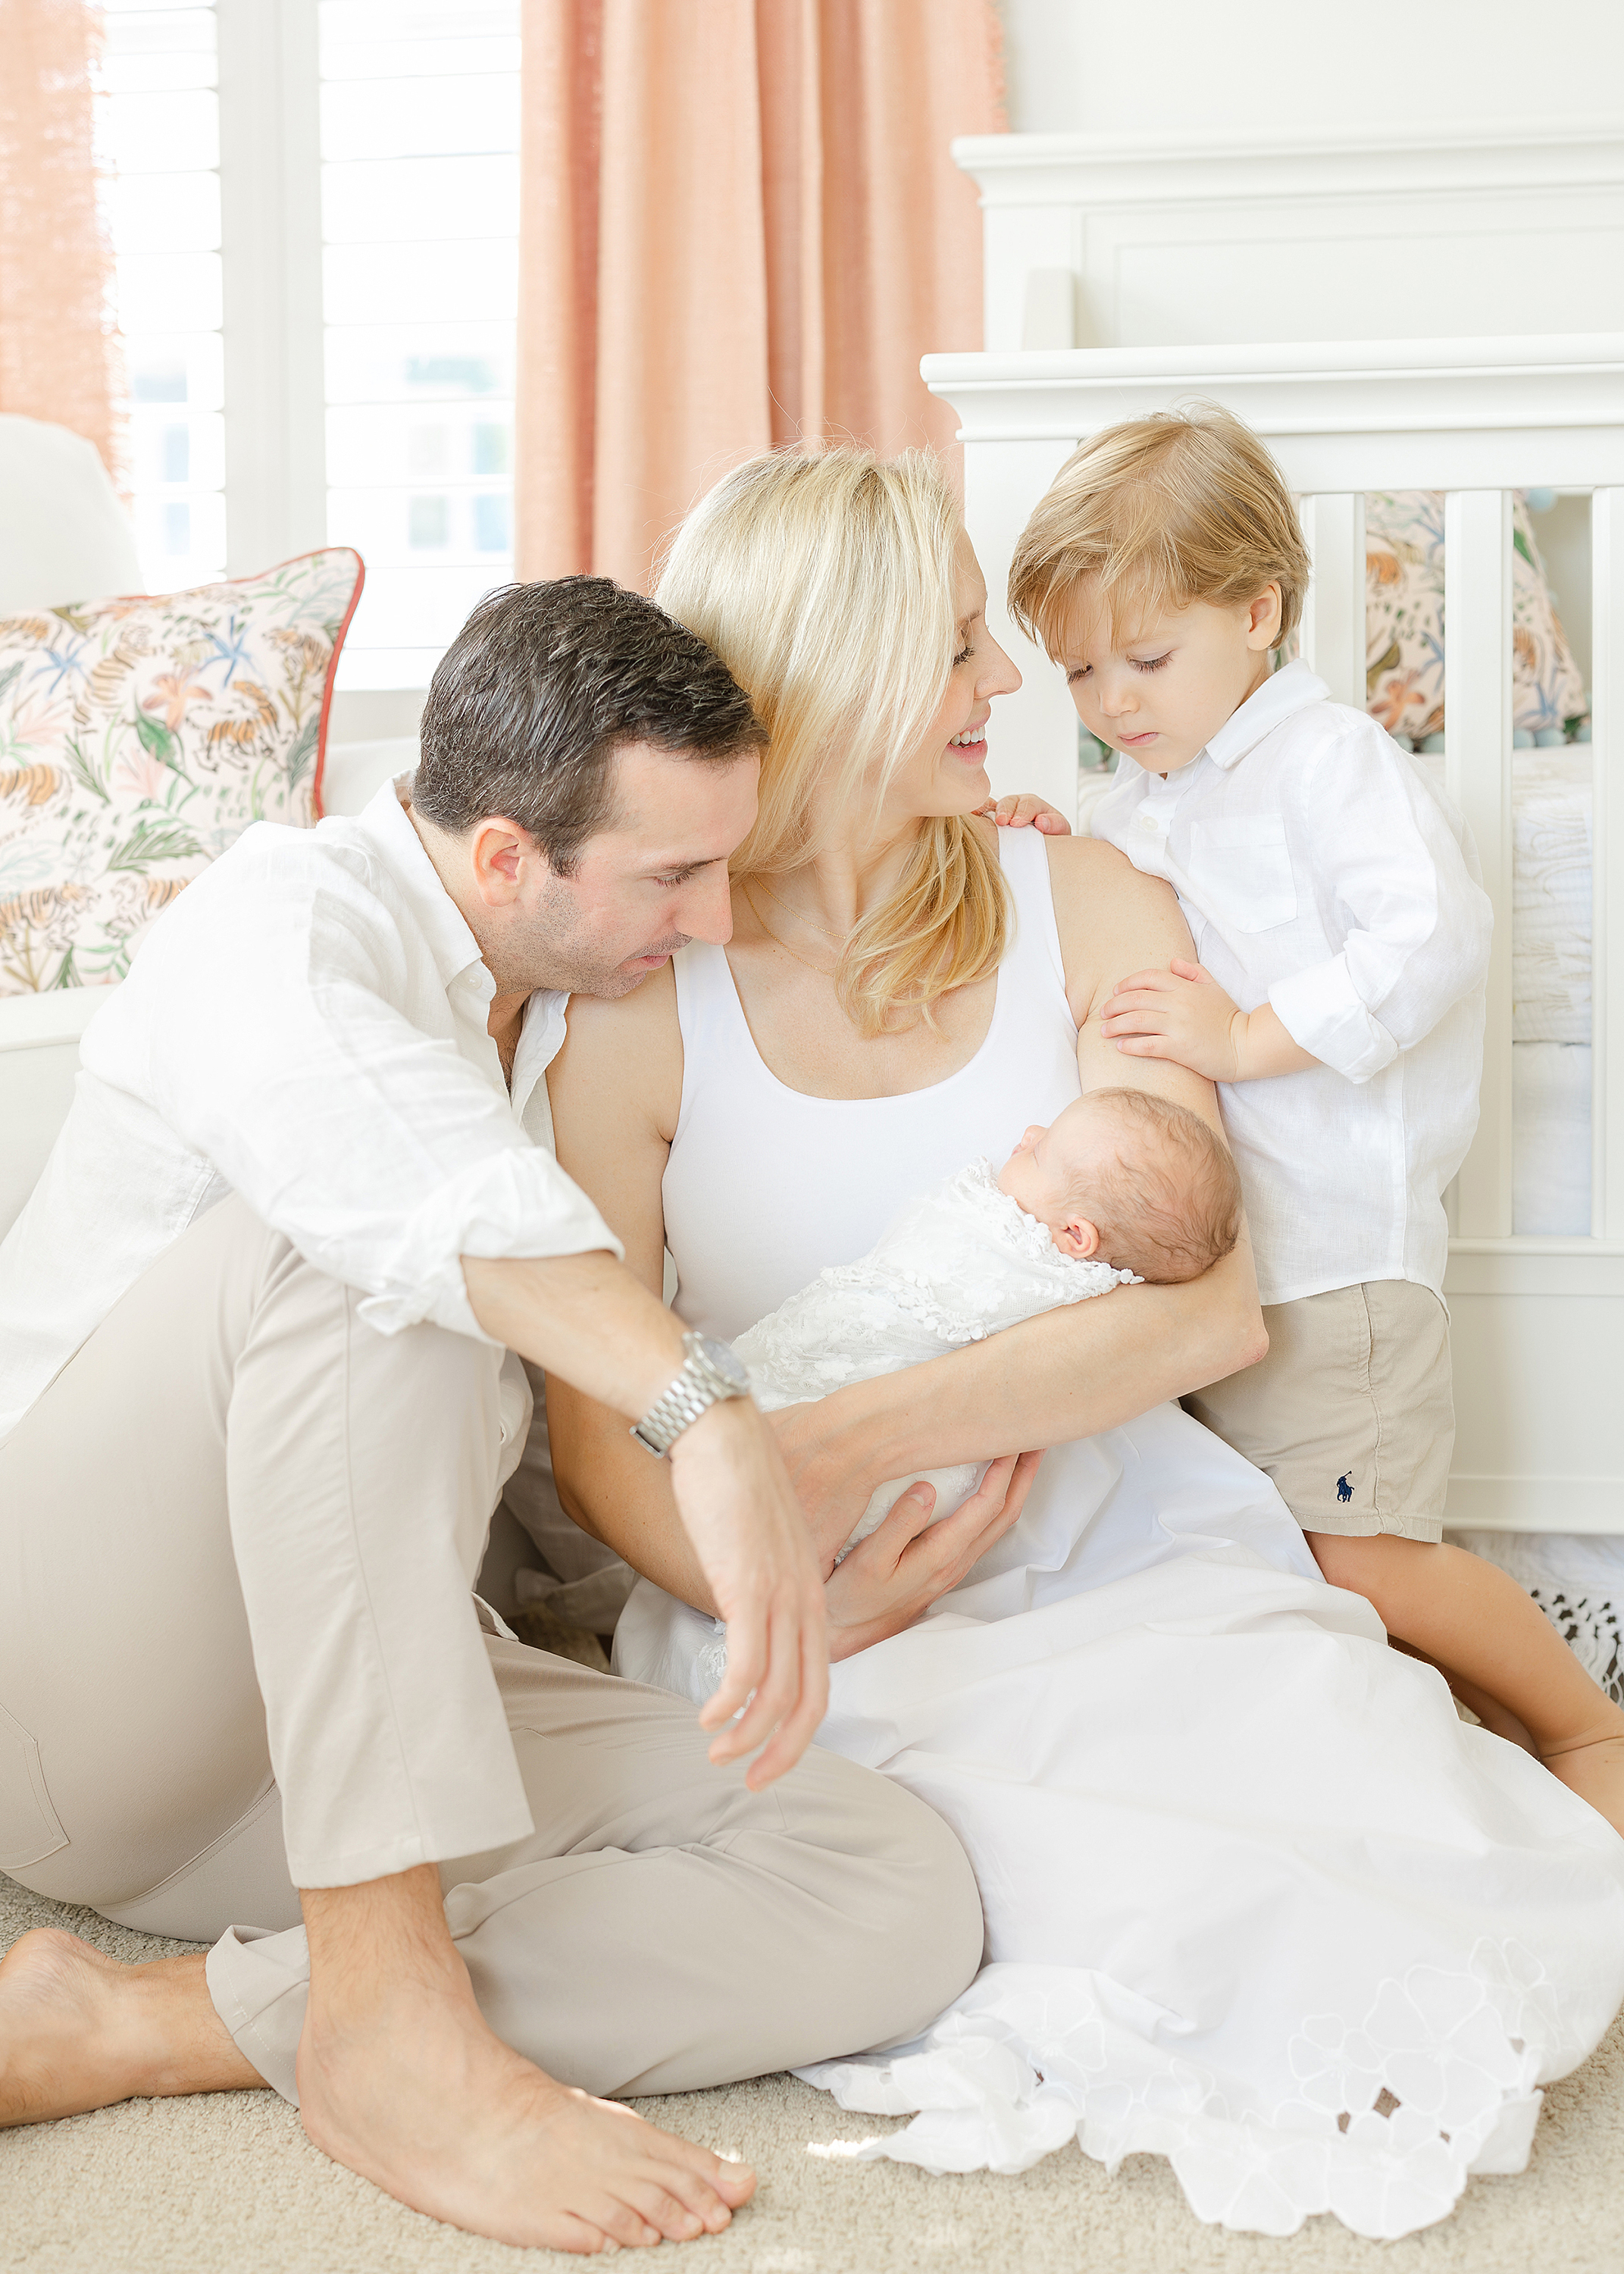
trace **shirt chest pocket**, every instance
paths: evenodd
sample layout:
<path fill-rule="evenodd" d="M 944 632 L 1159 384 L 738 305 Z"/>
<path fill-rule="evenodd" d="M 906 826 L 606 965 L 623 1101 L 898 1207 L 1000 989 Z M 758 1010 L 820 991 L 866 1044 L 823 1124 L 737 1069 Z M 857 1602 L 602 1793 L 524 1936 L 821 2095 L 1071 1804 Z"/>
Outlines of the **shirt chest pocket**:
<path fill-rule="evenodd" d="M 1297 914 L 1297 897 L 1283 822 L 1278 816 L 1263 815 L 1192 823 L 1189 873 L 1199 902 L 1210 909 L 1216 920 L 1246 932 L 1261 932 L 1292 921 Z"/>

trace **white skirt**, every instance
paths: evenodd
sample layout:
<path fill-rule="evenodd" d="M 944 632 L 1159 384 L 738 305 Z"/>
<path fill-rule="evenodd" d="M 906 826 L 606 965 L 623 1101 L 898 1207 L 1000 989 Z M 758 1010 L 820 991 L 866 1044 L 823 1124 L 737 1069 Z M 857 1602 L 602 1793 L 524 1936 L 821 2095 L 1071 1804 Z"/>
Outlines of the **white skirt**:
<path fill-rule="evenodd" d="M 1394 2239 L 1446 2216 L 1471 2173 L 1524 2167 L 1544 2082 L 1567 2074 L 1593 2050 L 1624 1996 L 1624 1839 L 1525 1753 L 1460 1721 L 1442 1678 L 1388 1646 L 1365 1601 L 1325 1585 L 1271 1485 L 1172 1405 L 1120 1430 L 1049 1454 L 1016 1530 L 917 1627 L 835 1667 L 821 1743 L 895 1777 L 946 1817 L 967 1849 L 984 1898 L 987 1963 L 971 1989 L 911 2045 L 801 2071 L 848 2107 L 914 2115 L 912 2125 L 849 2151 L 944 2170 L 1022 2171 L 1071 2138 L 1108 2165 L 1137 2150 L 1166 2154 L 1201 2219 L 1278 2236 L 1325 2211 L 1368 2238 Z M 641 1582 L 616 1637 L 619 1670 L 694 1696 L 715 1686 L 715 1624 Z"/>

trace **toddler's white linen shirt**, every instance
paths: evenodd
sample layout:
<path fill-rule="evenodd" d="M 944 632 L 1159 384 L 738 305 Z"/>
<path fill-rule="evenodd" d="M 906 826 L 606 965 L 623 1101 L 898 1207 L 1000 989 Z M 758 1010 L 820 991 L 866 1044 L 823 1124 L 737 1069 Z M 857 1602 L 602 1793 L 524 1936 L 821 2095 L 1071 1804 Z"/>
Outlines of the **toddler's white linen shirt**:
<path fill-rule="evenodd" d="M 1466 824 L 1403 751 L 1365 712 L 1330 702 L 1327 686 L 1299 661 L 1272 674 L 1188 764 L 1163 779 L 1123 756 L 1115 784 L 1094 808 L 1093 832 L 1176 888 L 1200 961 L 1244 1011 L 1270 1001 L 1292 1038 L 1323 1064 L 1310 1071 L 1220 1088 L 1221 1107 L 1243 1183 L 1263 1303 L 1275 1304 L 1373 1278 L 1407 1278 L 1440 1291 L 1448 1239 L 1441 1194 L 1462 1161 L 1477 1125 L 1492 910 Z"/>
<path fill-rule="evenodd" d="M 543 1256 L 620 1247 L 597 1210 L 555 1163 L 544 1072 L 564 1039 L 566 997 L 538 991 L 527 1004 L 510 1094 L 486 1023 L 494 983 L 390 784 L 357 817 L 326 819 L 312 831 L 256 824 L 166 911 L 84 1036 L 73 1103 L 38 1186 L 0 1248 L 0 1442 L 137 1278 L 199 1216 L 233 1190 L 320 1269 L 365 1293 L 359 1314 L 385 1334 L 425 1320 L 483 1340 L 462 1276 L 461 1256 Z"/>

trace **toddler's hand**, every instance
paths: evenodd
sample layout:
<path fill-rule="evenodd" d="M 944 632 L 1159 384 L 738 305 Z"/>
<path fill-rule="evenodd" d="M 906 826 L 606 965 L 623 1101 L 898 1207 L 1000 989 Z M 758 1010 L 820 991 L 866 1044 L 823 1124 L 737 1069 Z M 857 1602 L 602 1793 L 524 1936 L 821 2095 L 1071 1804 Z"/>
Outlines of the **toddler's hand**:
<path fill-rule="evenodd" d="M 1057 809 L 1033 794 L 1008 794 L 979 809 L 980 817 L 990 819 L 999 826 L 1017 828 L 1032 825 L 1043 834 L 1071 834 L 1071 825 Z"/>
<path fill-rule="evenodd" d="M 1248 1019 L 1201 965 L 1183 959 L 1174 959 L 1169 969 L 1142 971 L 1117 983 L 1101 1016 L 1101 1031 L 1124 1054 L 1173 1061 L 1214 1081 L 1235 1081 L 1246 1078 L 1243 1072 Z"/>

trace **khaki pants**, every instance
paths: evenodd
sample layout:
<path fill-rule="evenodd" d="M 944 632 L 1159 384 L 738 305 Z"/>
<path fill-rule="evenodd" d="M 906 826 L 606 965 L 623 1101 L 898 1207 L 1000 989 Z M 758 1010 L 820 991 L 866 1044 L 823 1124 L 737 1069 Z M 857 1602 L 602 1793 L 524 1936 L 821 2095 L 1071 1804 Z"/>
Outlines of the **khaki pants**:
<path fill-rule="evenodd" d="M 440 1867 L 451 1927 L 492 2026 L 556 2076 L 601 2093 L 687 2090 L 892 2041 L 917 2031 L 965 1986 L 981 1959 L 981 1911 L 966 1859 L 942 1820 L 897 1786 L 840 1758 L 816 1753 L 762 1796 L 710 1764 L 689 1706 L 483 1633 L 470 1594 L 500 1472 L 496 1352 L 432 1326 L 383 1337 L 356 1317 L 355 1299 L 230 1199 L 191 1228 L 133 1287 L 0 1449 L 0 1866 L 27 1887 L 153 1931 L 217 1940 L 207 1962 L 213 1999 L 247 2059 L 289 2098 L 308 1973 L 296 1886 L 350 1884 L 431 1860 Z"/>

